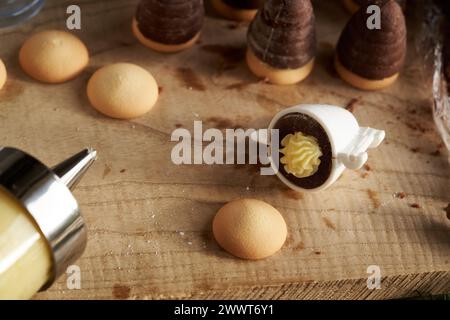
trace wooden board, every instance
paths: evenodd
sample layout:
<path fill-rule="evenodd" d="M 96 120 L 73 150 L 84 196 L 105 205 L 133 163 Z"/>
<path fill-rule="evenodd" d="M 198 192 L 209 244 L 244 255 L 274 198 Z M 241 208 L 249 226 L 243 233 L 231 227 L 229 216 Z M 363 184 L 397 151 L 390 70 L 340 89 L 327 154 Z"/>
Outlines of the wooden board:
<path fill-rule="evenodd" d="M 101 1 L 87 0 L 80 3 L 82 10 L 82 30 L 76 33 L 85 41 L 92 55 L 90 66 L 78 79 L 62 85 L 45 85 L 33 81 L 22 72 L 17 61 L 17 52 L 24 39 L 37 30 L 65 27 L 65 8 L 74 1 L 50 0 L 39 16 L 19 28 L 0 31 L 0 55 L 7 65 L 10 79 L 0 95 L 1 144 L 19 147 L 37 156 L 48 164 L 54 164 L 86 146 L 96 147 L 100 157 L 75 192 L 89 227 L 89 242 L 86 252 L 78 262 L 82 273 L 82 289 L 68 290 L 65 275 L 48 291 L 37 295 L 37 299 L 184 298 L 293 298 L 393 298 L 450 292 L 450 221 L 444 209 L 449 203 L 450 174 L 444 150 L 435 131 L 430 110 L 432 102 L 428 85 L 422 80 L 414 50 L 410 50 L 407 64 L 398 82 L 384 91 L 368 93 L 352 89 L 337 78 L 330 64 L 334 46 L 348 16 L 337 2 L 315 1 L 318 29 L 318 58 L 313 74 L 302 84 L 291 86 L 275 86 L 259 82 L 249 73 L 243 60 L 246 26 L 222 20 L 209 11 L 200 42 L 193 49 L 177 54 L 166 55 L 155 53 L 138 44 L 131 34 L 130 23 L 137 1 Z M 264 128 L 279 109 L 301 103 L 327 103 L 344 106 L 353 101 L 353 112 L 362 125 L 385 129 L 388 137 L 381 147 L 370 152 L 368 166 L 359 171 L 347 171 L 331 189 L 320 193 L 297 194 L 289 190 L 275 177 L 260 176 L 255 166 L 175 166 L 170 159 L 171 148 L 170 135 L 177 126 L 192 129 L 194 120 L 203 120 L 205 127 L 231 128 L 235 127 Z M 287 243 L 277 255 L 262 261 L 244 261 L 232 257 L 217 247 L 211 233 L 211 222 L 215 213 L 224 203 L 238 197 L 253 197 L 267 201 L 281 211 L 288 224 L 289 236 Z M 92 72 L 102 65 L 120 61 L 137 63 L 153 73 L 161 88 L 161 96 L 155 109 L 144 117 L 131 121 L 110 120 L 91 109 L 85 94 L 86 83 Z M 369 290 L 366 286 L 368 265 L 379 265 L 382 273 L 381 290 Z"/>

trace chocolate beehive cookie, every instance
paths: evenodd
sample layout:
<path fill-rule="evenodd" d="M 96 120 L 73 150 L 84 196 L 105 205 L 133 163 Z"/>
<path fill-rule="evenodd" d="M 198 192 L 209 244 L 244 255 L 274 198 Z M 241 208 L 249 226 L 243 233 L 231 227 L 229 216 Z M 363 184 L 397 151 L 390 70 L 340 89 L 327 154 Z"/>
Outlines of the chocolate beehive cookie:
<path fill-rule="evenodd" d="M 381 89 L 390 85 L 396 80 L 404 63 L 406 54 L 406 28 L 404 15 L 398 3 L 393 0 L 375 0 L 370 3 L 379 5 L 381 10 L 381 22 L 380 29 L 369 29 L 367 26 L 367 21 L 371 15 L 366 13 L 367 5 L 363 7 L 354 14 L 343 31 L 338 42 L 335 58 L 335 66 L 337 71 L 341 78 L 353 86 L 365 90 L 376 90 Z"/>
<path fill-rule="evenodd" d="M 247 62 L 250 69 L 257 76 L 276 84 L 291 84 L 299 82 L 308 76 L 313 69 L 316 46 L 315 29 L 315 19 L 312 5 L 310 0 L 267 0 L 264 5 L 250 25 L 248 32 L 248 39 Z"/>
<path fill-rule="evenodd" d="M 343 3 L 345 7 L 349 12 L 353 14 L 360 9 L 360 7 L 368 4 L 372 1 L 370 0 L 342 0 Z M 407 10 L 406 9 L 407 0 L 396 0 L 397 3 L 401 6 L 403 11 Z"/>
<path fill-rule="evenodd" d="M 212 5 L 216 10 L 219 13 L 224 17 L 231 20 L 242 21 L 251 21 L 255 16 L 259 8 L 263 6 L 264 0 L 211 0 Z"/>
<path fill-rule="evenodd" d="M 139 41 L 149 48 L 162 52 L 176 52 L 187 48 L 193 45 L 198 38 L 203 24 L 204 12 L 203 0 L 142 0 L 139 4 L 133 22 L 133 32 Z"/>

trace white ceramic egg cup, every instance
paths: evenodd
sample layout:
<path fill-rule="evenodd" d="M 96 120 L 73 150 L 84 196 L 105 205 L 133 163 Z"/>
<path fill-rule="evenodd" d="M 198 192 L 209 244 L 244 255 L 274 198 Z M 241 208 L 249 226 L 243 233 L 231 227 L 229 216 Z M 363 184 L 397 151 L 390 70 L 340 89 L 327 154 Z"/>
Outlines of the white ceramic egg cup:
<path fill-rule="evenodd" d="M 283 110 L 274 116 L 269 125 L 269 131 L 274 128 L 278 121 L 284 116 L 289 114 L 302 113 L 316 120 L 322 127 L 325 131 L 331 144 L 332 154 L 332 166 L 330 174 L 327 180 L 321 185 L 312 189 L 305 189 L 298 186 L 287 179 L 278 169 L 278 165 L 269 157 L 272 168 L 282 182 L 292 189 L 299 192 L 312 192 L 326 189 L 336 181 L 346 168 L 355 170 L 360 168 L 367 162 L 368 158 L 367 149 L 378 147 L 385 138 L 385 131 L 366 127 L 360 127 L 354 115 L 344 108 L 330 105 L 314 104 L 305 104 L 291 107 Z M 259 138 L 258 142 L 270 146 L 270 141 L 263 141 Z"/>

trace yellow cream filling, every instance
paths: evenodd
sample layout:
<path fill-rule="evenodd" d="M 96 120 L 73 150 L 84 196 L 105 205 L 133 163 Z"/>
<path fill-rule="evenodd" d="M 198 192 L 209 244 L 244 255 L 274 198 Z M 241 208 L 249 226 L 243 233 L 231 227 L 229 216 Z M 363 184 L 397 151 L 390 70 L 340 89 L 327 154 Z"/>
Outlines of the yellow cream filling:
<path fill-rule="evenodd" d="M 282 139 L 281 144 L 283 148 L 279 151 L 284 155 L 279 161 L 283 164 L 286 172 L 293 175 L 298 178 L 305 178 L 311 176 L 316 173 L 321 162 L 320 159 L 322 152 L 316 138 L 311 136 L 307 136 L 300 132 L 296 132 L 295 134 L 289 134 Z"/>

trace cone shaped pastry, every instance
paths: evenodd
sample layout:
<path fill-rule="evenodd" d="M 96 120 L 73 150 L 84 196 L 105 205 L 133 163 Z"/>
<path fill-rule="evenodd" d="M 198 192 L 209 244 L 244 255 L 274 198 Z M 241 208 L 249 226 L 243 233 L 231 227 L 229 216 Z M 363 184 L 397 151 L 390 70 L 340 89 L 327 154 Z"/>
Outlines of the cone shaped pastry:
<path fill-rule="evenodd" d="M 267 0 L 264 5 L 250 25 L 247 36 L 248 40 L 247 63 L 250 69 L 254 74 L 275 84 L 293 84 L 301 81 L 309 75 L 313 68 L 316 47 L 315 28 L 315 18 L 310 0 Z"/>
<path fill-rule="evenodd" d="M 187 48 L 193 45 L 198 38 L 203 24 L 204 12 L 203 0 L 142 0 L 138 5 L 135 17 L 133 20 L 133 32 L 139 41 L 146 46 L 157 51 L 164 52 L 176 52 Z"/>
<path fill-rule="evenodd" d="M 227 19 L 231 20 L 242 21 L 251 21 L 255 16 L 259 8 L 263 6 L 264 0 L 211 0 L 212 5 L 215 9 L 220 14 Z"/>
<path fill-rule="evenodd" d="M 335 58 L 335 66 L 337 71 L 341 78 L 353 86 L 365 90 L 377 90 L 388 86 L 396 80 L 405 60 L 406 50 L 406 28 L 404 15 L 398 3 L 393 0 L 374 0 L 371 2 L 380 6 L 381 12 L 381 29 L 369 29 L 367 26 L 367 21 L 370 15 L 366 13 L 366 6 L 357 11 L 352 17 L 342 33 L 338 42 Z"/>
<path fill-rule="evenodd" d="M 353 14 L 360 9 L 361 6 L 366 5 L 372 0 L 342 0 L 342 2 L 347 10 L 351 13 Z M 406 10 L 406 6 L 407 0 L 396 0 L 402 8 L 403 12 L 404 11 Z"/>

